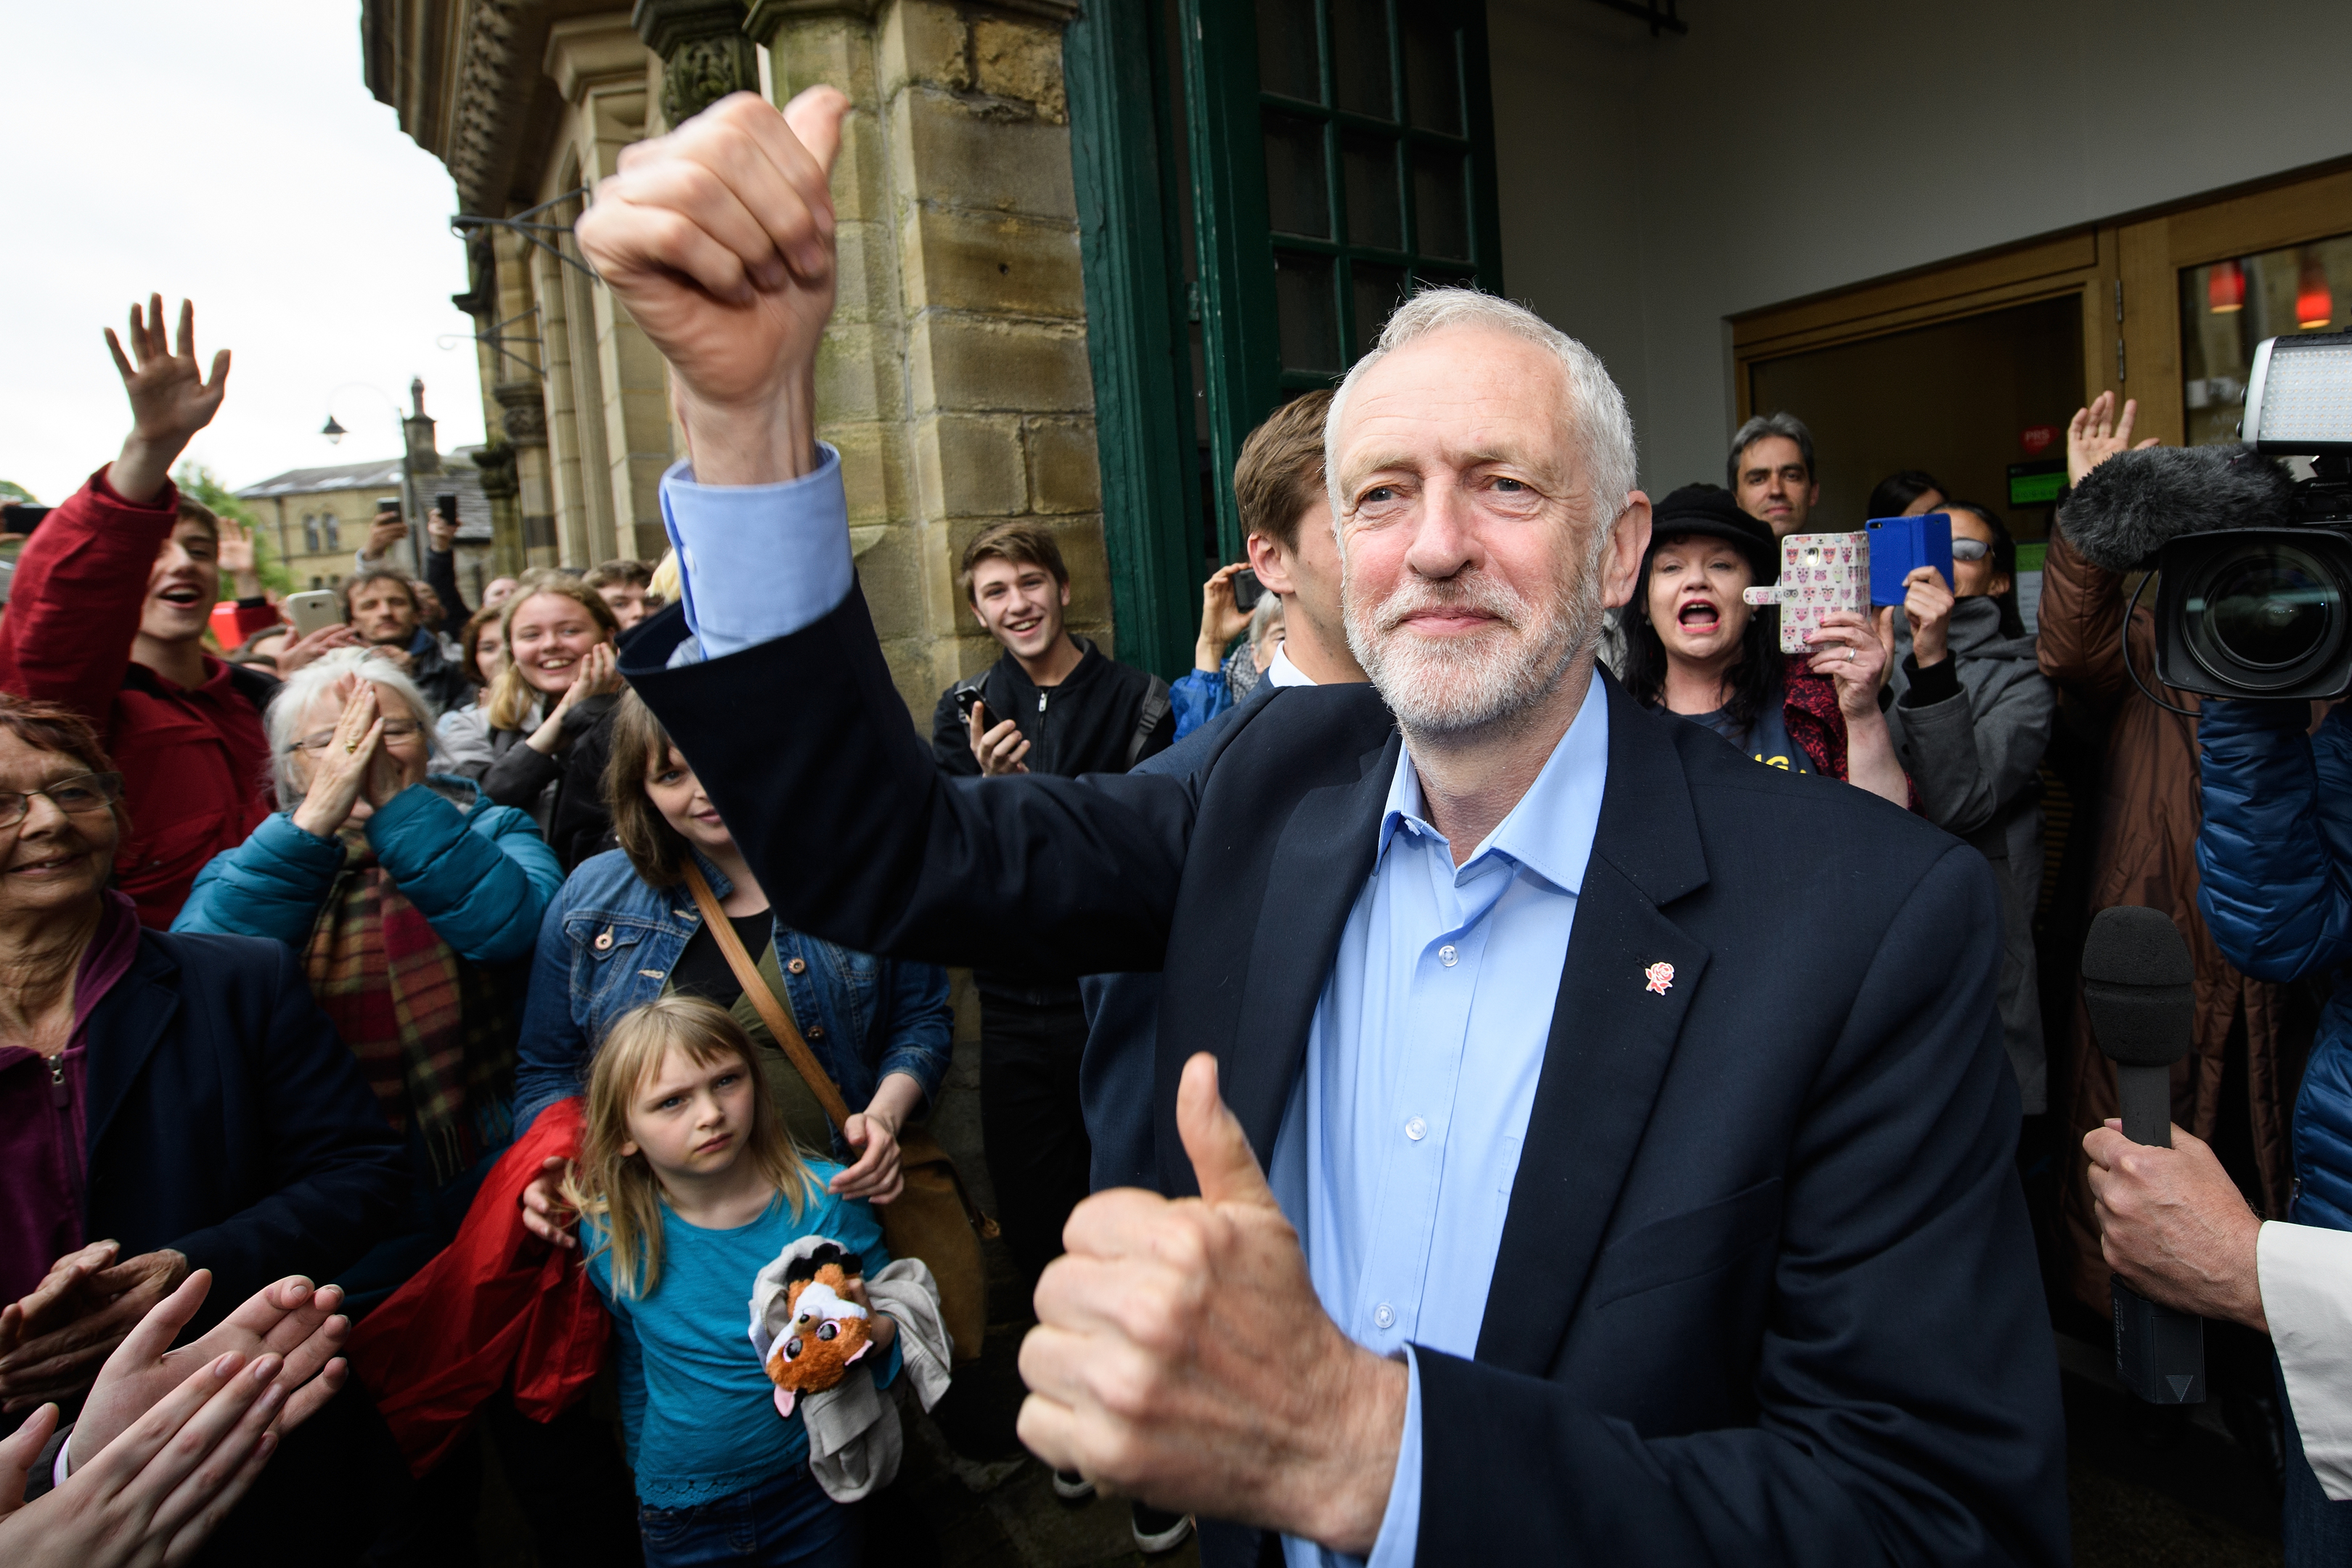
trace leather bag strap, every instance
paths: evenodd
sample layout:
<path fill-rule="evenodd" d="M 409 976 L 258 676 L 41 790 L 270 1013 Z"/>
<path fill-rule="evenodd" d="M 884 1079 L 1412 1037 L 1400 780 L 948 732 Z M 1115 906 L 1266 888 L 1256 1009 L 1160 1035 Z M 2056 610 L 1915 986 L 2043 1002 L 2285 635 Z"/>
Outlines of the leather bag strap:
<path fill-rule="evenodd" d="M 698 908 L 740 983 L 770 1031 L 836 1128 L 844 1128 L 850 1112 L 838 1089 L 820 1064 L 751 957 L 698 866 L 690 862 L 687 868 L 688 883 Z"/>

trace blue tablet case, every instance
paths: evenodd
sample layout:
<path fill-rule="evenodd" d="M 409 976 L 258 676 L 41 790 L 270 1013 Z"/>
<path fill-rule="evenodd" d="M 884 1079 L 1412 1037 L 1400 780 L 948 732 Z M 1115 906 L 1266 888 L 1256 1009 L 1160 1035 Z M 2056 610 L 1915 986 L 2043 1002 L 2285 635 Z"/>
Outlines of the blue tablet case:
<path fill-rule="evenodd" d="M 1870 520 L 1865 525 L 1870 547 L 1871 601 L 1874 605 L 1901 605 L 1906 598 L 1905 578 L 1922 565 L 1934 566 L 1941 573 L 1948 586 L 1954 584 L 1950 515 L 1932 512 L 1925 515 Z"/>

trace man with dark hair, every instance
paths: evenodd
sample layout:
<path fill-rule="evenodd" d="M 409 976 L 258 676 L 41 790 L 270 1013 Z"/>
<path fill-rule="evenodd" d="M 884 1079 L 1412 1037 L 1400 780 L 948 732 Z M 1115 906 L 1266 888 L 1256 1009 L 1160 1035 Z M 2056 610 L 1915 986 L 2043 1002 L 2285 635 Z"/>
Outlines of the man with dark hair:
<path fill-rule="evenodd" d="M 627 631 L 659 606 L 659 601 L 651 596 L 652 567 L 641 561 L 623 558 L 605 562 L 591 569 L 583 578 L 586 585 L 595 590 L 614 613 L 621 630 Z"/>
<path fill-rule="evenodd" d="M 1749 418 L 1735 434 L 1727 463 L 1727 482 L 1741 509 L 1769 525 L 1776 538 L 1810 531 L 1809 520 L 1821 497 L 1812 436 L 1802 421 L 1785 411 Z"/>
<path fill-rule="evenodd" d="M 411 579 L 389 566 L 376 566 L 348 578 L 340 587 L 347 619 L 363 640 L 404 666 L 423 692 L 444 711 L 468 701 L 473 685 L 459 664 L 450 658 L 432 627 L 426 624 Z"/>

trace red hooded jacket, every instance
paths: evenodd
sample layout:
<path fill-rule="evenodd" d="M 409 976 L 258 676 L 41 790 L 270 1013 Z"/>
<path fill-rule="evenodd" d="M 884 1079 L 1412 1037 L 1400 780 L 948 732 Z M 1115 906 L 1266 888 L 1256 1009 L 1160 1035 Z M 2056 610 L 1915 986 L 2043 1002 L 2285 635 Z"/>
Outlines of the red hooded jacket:
<path fill-rule="evenodd" d="M 123 779 L 130 827 L 117 855 L 118 881 L 148 927 L 167 929 L 205 863 L 242 843 L 273 809 L 268 752 L 259 712 L 275 683 L 266 676 L 205 656 L 205 682 L 186 689 L 131 660 L 155 558 L 174 527 L 180 495 L 171 483 L 148 505 L 131 505 L 111 490 L 102 470 L 44 520 L 20 552 L 0 626 L 0 690 L 64 704 L 91 721 Z M 278 618 L 266 605 L 239 619 L 246 635 Z"/>

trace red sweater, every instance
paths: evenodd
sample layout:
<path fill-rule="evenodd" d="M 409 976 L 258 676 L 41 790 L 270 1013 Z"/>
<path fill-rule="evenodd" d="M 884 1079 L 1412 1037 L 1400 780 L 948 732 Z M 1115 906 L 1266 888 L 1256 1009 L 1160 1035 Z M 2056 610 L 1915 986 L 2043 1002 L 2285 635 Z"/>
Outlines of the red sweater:
<path fill-rule="evenodd" d="M 174 526 L 179 497 L 169 482 L 151 504 L 133 506 L 110 489 L 102 470 L 44 521 L 19 554 L 0 629 L 0 689 L 70 706 L 93 722 L 123 779 L 130 827 L 117 856 L 118 881 L 149 927 L 167 929 L 205 863 L 242 843 L 270 812 L 269 756 L 258 710 L 269 683 L 206 655 L 204 683 L 187 689 L 130 660 L 154 561 Z"/>

